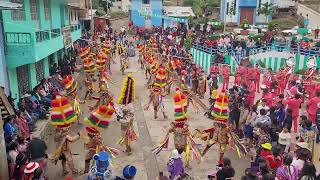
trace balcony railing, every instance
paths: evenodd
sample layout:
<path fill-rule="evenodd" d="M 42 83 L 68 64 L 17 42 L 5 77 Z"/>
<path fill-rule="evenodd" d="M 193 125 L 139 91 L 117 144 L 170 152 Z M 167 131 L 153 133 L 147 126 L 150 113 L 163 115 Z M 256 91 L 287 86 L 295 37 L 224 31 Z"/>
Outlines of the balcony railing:
<path fill-rule="evenodd" d="M 21 33 L 7 32 L 5 35 L 5 39 L 7 44 L 31 44 L 31 33 Z"/>

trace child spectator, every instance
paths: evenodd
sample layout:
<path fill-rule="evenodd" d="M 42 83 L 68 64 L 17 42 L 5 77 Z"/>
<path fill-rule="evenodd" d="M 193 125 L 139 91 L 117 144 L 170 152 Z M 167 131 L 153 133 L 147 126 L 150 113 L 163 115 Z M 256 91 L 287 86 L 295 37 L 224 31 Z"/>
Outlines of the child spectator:
<path fill-rule="evenodd" d="M 224 158 L 223 161 L 223 167 L 219 170 L 218 171 L 216 175 L 217 180 L 223 180 L 230 179 L 235 176 L 235 171 L 233 167 L 231 165 L 231 160 L 228 158 Z"/>
<path fill-rule="evenodd" d="M 278 142 L 280 147 L 282 151 L 282 153 L 288 153 L 290 149 L 291 139 L 291 135 L 290 131 L 287 126 L 285 126 L 279 135 L 279 139 Z"/>
<path fill-rule="evenodd" d="M 278 180 L 297 180 L 298 178 L 298 172 L 295 167 L 291 165 L 291 164 L 293 160 L 292 156 L 288 154 L 288 155 L 285 156 L 283 161 L 283 165 L 282 165 L 278 168 L 276 172 L 276 176 Z"/>

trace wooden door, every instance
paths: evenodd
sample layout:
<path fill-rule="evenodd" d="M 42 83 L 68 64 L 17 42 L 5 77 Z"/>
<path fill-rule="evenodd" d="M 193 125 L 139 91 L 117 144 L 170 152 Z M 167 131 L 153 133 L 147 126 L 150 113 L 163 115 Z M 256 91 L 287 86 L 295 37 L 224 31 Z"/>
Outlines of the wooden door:
<path fill-rule="evenodd" d="M 253 22 L 254 8 L 241 8 L 240 13 L 240 24 L 242 24 L 242 22 L 246 19 L 248 20 L 249 24 L 251 24 L 252 26 Z"/>

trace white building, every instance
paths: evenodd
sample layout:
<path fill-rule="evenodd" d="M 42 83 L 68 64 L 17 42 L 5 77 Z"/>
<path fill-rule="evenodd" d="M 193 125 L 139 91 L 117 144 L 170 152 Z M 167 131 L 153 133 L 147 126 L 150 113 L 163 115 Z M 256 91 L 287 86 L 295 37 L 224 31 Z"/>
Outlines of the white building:
<path fill-rule="evenodd" d="M 271 16 L 267 16 L 258 13 L 258 9 L 265 3 L 271 3 L 275 5 L 273 6 L 277 6 L 282 8 L 292 6 L 296 5 L 295 4 L 294 0 L 221 0 L 221 8 L 220 12 L 221 16 L 220 18 L 222 22 L 233 23 L 240 25 L 246 18 L 249 22 L 249 24 L 264 24 L 268 23 L 271 19 L 272 18 Z"/>

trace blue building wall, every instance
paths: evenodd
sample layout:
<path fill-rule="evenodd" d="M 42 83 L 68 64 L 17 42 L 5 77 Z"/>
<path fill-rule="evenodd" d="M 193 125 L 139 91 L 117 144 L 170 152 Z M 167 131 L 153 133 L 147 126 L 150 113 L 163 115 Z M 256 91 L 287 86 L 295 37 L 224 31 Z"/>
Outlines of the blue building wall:
<path fill-rule="evenodd" d="M 257 5 L 257 0 L 240 0 L 238 1 L 239 3 L 239 7 L 250 7 L 255 8 Z"/>
<path fill-rule="evenodd" d="M 145 25 L 145 18 L 144 16 L 140 16 L 140 13 L 142 5 L 142 0 L 132 0 L 131 4 L 131 21 L 133 22 L 134 26 L 144 27 Z M 162 15 L 162 0 L 150 0 L 151 9 L 153 14 Z M 160 18 L 155 17 L 151 17 L 151 25 L 157 26 L 161 26 L 162 24 L 162 19 Z"/>

